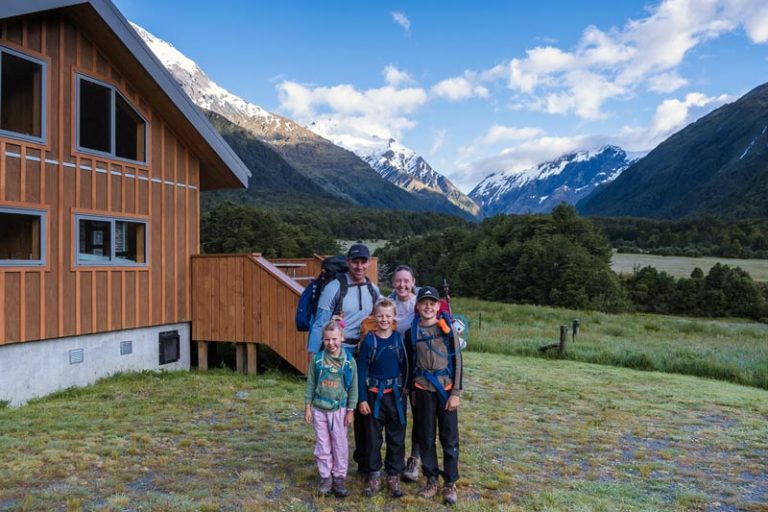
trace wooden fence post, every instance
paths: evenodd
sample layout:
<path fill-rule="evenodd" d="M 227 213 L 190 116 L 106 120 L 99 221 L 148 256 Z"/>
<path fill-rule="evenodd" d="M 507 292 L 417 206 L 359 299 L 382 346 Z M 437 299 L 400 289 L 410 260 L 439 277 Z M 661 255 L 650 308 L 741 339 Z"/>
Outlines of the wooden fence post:
<path fill-rule="evenodd" d="M 568 327 L 564 325 L 560 325 L 560 330 L 559 353 L 561 355 L 565 353 L 565 348 L 567 337 L 568 331 Z"/>

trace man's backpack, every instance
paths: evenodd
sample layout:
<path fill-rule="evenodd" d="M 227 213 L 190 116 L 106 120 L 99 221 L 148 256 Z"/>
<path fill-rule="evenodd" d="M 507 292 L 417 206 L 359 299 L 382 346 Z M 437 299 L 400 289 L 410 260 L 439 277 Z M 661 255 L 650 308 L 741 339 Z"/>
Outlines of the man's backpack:
<path fill-rule="evenodd" d="M 348 271 L 348 266 L 344 256 L 339 255 L 326 258 L 322 263 L 320 274 L 307 285 L 300 297 L 295 315 L 296 329 L 302 332 L 306 332 L 310 330 L 316 314 L 319 298 L 323 290 L 327 284 Z M 340 280 L 340 284 L 343 281 L 345 285 L 347 280 Z"/>

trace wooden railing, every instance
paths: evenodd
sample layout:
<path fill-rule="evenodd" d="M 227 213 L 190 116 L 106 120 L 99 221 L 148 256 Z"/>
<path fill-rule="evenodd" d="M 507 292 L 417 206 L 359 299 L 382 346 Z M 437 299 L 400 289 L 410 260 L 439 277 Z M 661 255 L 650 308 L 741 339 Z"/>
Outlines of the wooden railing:
<path fill-rule="evenodd" d="M 319 275 L 324 256 L 315 255 L 311 258 L 278 258 L 269 260 L 287 275 L 298 282 L 303 286 L 307 284 L 312 279 Z M 378 284 L 378 258 L 372 257 L 366 274 L 373 283 Z"/>
<path fill-rule="evenodd" d="M 198 342 L 198 347 L 207 347 L 206 342 L 229 342 L 244 343 L 237 348 L 248 347 L 249 373 L 252 353 L 255 367 L 255 344 L 260 343 L 268 346 L 299 371 L 306 374 L 307 368 L 306 333 L 296 331 L 294 316 L 299 297 L 304 288 L 259 254 L 218 254 L 214 255 L 197 255 L 192 257 L 192 340 Z M 242 355 L 238 351 L 238 366 Z"/>

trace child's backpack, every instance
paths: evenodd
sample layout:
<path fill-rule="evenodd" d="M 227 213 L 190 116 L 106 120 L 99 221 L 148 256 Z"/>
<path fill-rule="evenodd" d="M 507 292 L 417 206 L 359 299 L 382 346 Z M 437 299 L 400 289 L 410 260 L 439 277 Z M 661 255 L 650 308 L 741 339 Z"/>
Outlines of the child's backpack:
<path fill-rule="evenodd" d="M 369 330 L 366 335 L 365 341 L 371 339 L 371 350 L 368 360 L 368 366 L 369 372 L 365 384 L 366 388 L 373 388 L 377 389 L 377 395 L 374 404 L 372 413 L 374 418 L 378 418 L 380 409 L 380 405 L 383 395 L 386 390 L 391 390 L 394 394 L 396 407 L 401 425 L 405 425 L 406 421 L 401 399 L 401 388 L 404 384 L 403 380 L 408 376 L 408 360 L 405 345 L 402 337 L 397 331 L 393 330 L 393 335 L 398 339 L 394 348 L 397 352 L 398 359 L 405 368 L 404 370 L 405 374 L 402 378 L 389 376 L 377 376 L 370 373 L 371 366 L 383 353 L 387 348 L 379 350 L 378 343 L 378 338 L 373 330 Z"/>
<path fill-rule="evenodd" d="M 324 350 L 320 350 L 314 357 L 313 363 L 315 367 L 317 377 L 315 391 L 313 400 L 316 400 L 324 405 L 326 409 L 333 410 L 343 406 L 347 407 L 347 400 L 348 392 L 352 382 L 353 372 L 351 362 L 351 356 L 348 351 L 342 349 L 341 352 L 344 357 L 344 363 L 340 369 L 323 364 L 325 356 Z M 338 370 L 343 372 L 344 393 L 341 400 L 335 400 L 322 394 L 323 387 L 322 382 L 327 379 L 330 375 Z"/>
<path fill-rule="evenodd" d="M 326 258 L 322 263 L 320 274 L 308 284 L 302 293 L 299 300 L 295 315 L 296 329 L 302 332 L 306 332 L 310 330 L 315 317 L 320 295 L 327 284 L 348 271 L 348 265 L 344 256 L 339 255 Z M 338 302 L 337 308 L 340 309 L 341 303 L 346 292 L 346 279 L 339 279 L 341 298 Z"/>
<path fill-rule="evenodd" d="M 442 358 L 447 359 L 448 365 L 443 369 L 431 372 L 414 365 L 413 373 L 417 376 L 424 376 L 433 386 L 437 392 L 440 405 L 444 406 L 448 399 L 449 395 L 437 378 L 444 375 L 453 377 L 453 357 L 457 355 L 462 349 L 460 344 L 456 351 L 452 351 L 452 340 L 454 336 L 454 331 L 451 327 L 453 322 L 449 314 L 445 312 L 438 313 L 438 331 L 440 331 L 439 337 L 442 339 L 445 352 L 436 348 L 431 344 L 428 345 L 430 351 Z M 420 342 L 428 342 L 435 338 L 434 336 L 425 337 L 421 337 L 421 332 L 419 328 L 419 317 L 415 316 L 411 328 L 411 341 L 412 351 L 414 355 L 414 362 L 416 355 L 416 345 Z"/>

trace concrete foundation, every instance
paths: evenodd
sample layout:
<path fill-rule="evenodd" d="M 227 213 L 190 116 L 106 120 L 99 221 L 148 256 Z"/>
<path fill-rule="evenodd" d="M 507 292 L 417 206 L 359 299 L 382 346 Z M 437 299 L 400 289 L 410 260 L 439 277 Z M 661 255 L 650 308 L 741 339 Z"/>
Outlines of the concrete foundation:
<path fill-rule="evenodd" d="M 181 323 L 153 327 L 6 345 L 0 347 L 0 401 L 7 401 L 13 406 L 21 405 L 29 399 L 44 396 L 58 390 L 89 385 L 100 379 L 118 372 L 150 370 L 188 370 L 190 366 L 190 323 Z M 159 333 L 178 330 L 179 340 L 178 360 L 160 365 Z"/>

